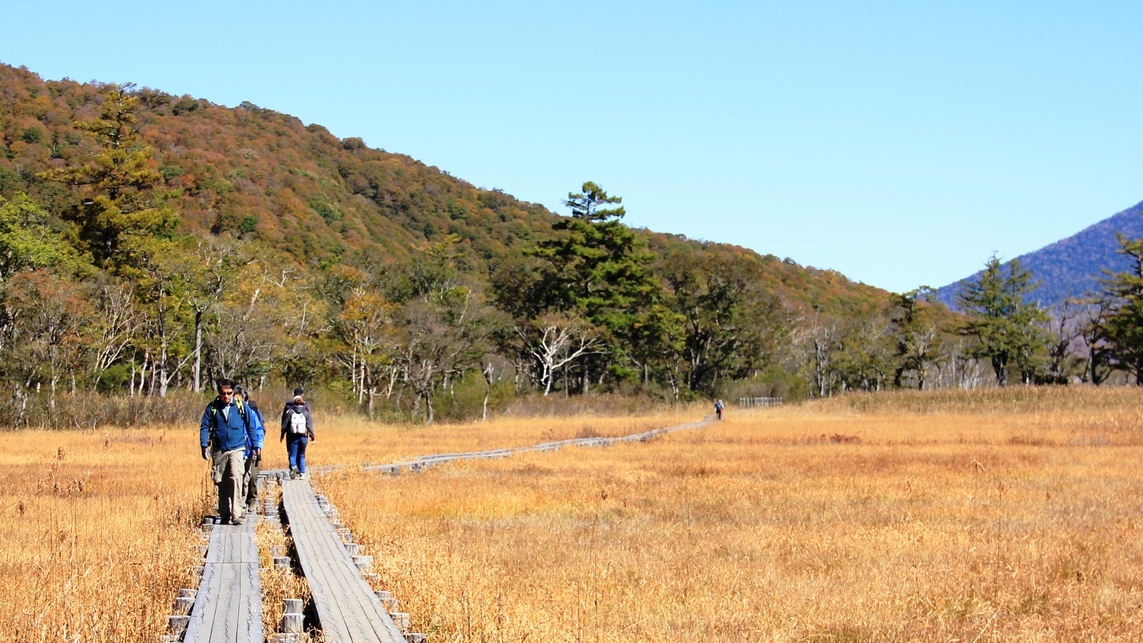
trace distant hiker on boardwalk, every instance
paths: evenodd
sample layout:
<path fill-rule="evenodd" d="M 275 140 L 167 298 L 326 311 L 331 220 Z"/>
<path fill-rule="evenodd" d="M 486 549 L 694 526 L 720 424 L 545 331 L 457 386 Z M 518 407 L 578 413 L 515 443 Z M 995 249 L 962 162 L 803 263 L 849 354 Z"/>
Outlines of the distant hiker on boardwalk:
<path fill-rule="evenodd" d="M 288 452 L 291 479 L 298 478 L 304 478 L 306 473 L 305 454 L 306 448 L 309 441 L 316 441 L 313 429 L 312 411 L 303 398 L 304 388 L 299 387 L 294 389 L 294 397 L 286 403 L 281 420 L 282 431 L 280 441 L 285 440 Z"/>
<path fill-rule="evenodd" d="M 255 441 L 248 442 L 244 452 L 245 472 L 244 483 L 246 510 L 251 513 L 257 510 L 258 480 L 261 468 L 261 446 L 264 442 L 265 432 L 264 418 L 258 406 L 241 385 L 234 385 L 235 402 L 244 402 L 249 412 L 249 419 Z"/>
<path fill-rule="evenodd" d="M 262 440 L 255 435 L 248 410 L 243 402 L 234 398 L 234 383 L 228 379 L 220 379 L 217 383 L 218 396 L 205 409 L 200 422 L 200 442 L 202 458 L 211 461 L 212 478 L 218 490 L 219 517 L 222 524 L 240 524 L 244 514 L 244 487 L 245 469 L 244 456 L 248 445 L 252 445 L 252 454 L 261 456 Z"/>
<path fill-rule="evenodd" d="M 714 407 L 715 407 L 716 418 L 720 421 L 722 418 L 724 408 L 724 404 L 722 400 L 718 399 L 715 403 Z"/>

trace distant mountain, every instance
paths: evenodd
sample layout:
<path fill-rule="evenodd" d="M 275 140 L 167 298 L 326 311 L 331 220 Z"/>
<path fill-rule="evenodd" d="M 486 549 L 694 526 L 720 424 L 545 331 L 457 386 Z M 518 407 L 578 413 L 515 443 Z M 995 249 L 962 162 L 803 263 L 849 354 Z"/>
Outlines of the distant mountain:
<path fill-rule="evenodd" d="M 1131 261 L 1118 253 L 1120 246 L 1116 237 L 1117 232 L 1132 238 L 1143 237 L 1143 201 L 1075 234 L 1045 247 L 1018 257 L 1024 268 L 1031 270 L 1034 280 L 1040 282 L 1040 286 L 1029 295 L 1029 300 L 1038 302 L 1047 309 L 1056 306 L 1068 298 L 1099 291 L 1104 268 L 1117 273 L 1131 268 Z M 961 281 L 939 288 L 937 299 L 956 310 L 956 300 L 961 288 Z M 971 280 L 979 279 L 979 272 L 967 278 Z"/>

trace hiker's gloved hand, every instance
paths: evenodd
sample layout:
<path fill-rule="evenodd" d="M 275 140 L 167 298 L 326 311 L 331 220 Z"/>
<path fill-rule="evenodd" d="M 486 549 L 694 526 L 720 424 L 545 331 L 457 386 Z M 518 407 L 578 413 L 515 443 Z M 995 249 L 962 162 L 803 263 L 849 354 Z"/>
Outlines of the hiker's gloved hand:
<path fill-rule="evenodd" d="M 209 447 L 203 447 L 202 450 L 202 457 L 205 461 L 209 459 Z"/>
<path fill-rule="evenodd" d="M 255 459 L 260 461 L 262 453 L 262 449 L 260 448 L 255 448 L 253 451 Z"/>

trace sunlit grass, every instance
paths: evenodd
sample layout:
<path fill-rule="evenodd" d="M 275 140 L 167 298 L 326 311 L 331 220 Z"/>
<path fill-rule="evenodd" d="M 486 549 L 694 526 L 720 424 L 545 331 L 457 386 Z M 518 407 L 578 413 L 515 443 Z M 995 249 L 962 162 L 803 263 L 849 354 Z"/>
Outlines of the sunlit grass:
<path fill-rule="evenodd" d="M 729 415 L 724 423 L 646 443 L 455 464 L 397 478 L 349 472 L 321 480 L 345 521 L 377 557 L 374 566 L 421 630 L 437 641 L 920 640 L 1136 640 L 1143 628 L 1143 549 L 1137 531 L 1143 487 L 1138 475 L 1143 449 L 1139 391 L 1043 390 L 1038 399 L 1003 391 L 936 397 L 926 409 L 923 396 L 886 396 L 864 412 L 845 401 Z"/>
<path fill-rule="evenodd" d="M 126 430 L 0 432 L 0 607 L 0 641 L 153 641 L 166 630 L 167 617 L 180 587 L 194 587 L 193 569 L 201 563 L 194 546 L 204 544 L 198 527 L 201 516 L 215 512 L 216 495 L 205 463 L 198 455 L 197 417 L 184 427 Z M 585 435 L 615 435 L 662 426 L 664 418 L 598 418 L 519 420 L 450 426 L 393 426 L 322 414 L 320 407 L 317 411 L 318 441 L 310 447 L 310 465 L 346 462 L 388 462 L 421 454 L 496 448 Z M 276 628 L 284 596 L 306 592 L 291 572 L 266 569 L 266 625 Z M 264 469 L 286 468 L 286 450 L 272 430 L 264 456 Z M 267 563 L 271 545 L 284 543 L 281 533 L 259 528 L 260 552 Z"/>
<path fill-rule="evenodd" d="M 153 641 L 165 630 L 170 609 L 179 587 L 192 587 L 191 572 L 199 562 L 194 546 L 205 543 L 198 536 L 197 526 L 206 497 L 208 480 L 192 445 L 185 437 L 172 430 L 138 430 L 134 431 L 62 432 L 27 431 L 0 433 L 0 601 L 0 641 Z"/>
<path fill-rule="evenodd" d="M 1133 389 L 1012 389 L 997 391 L 857 396 L 752 413 L 734 410 L 723 423 L 647 442 L 452 464 L 396 477 L 347 470 L 316 480 L 373 559 L 381 580 L 432 641 L 1082 640 L 1137 640 L 1143 624 L 1143 552 L 1138 530 L 1143 487 L 1138 474 L 1143 457 L 1143 394 Z M 191 585 L 200 515 L 213 511 L 214 491 L 197 451 L 197 428 L 83 432 L 0 433 L 0 641 L 149 641 L 162 632 L 177 588 Z M 646 417 L 517 418 L 450 426 L 389 426 L 317 414 L 318 441 L 310 448 L 310 465 L 398 461 L 420 454 L 491 449 L 590 435 L 618 435 L 692 421 L 707 412 L 705 405 Z M 274 625 L 283 595 L 303 592 L 289 576 L 269 574 L 267 625 Z M 272 432 L 263 468 L 284 468 L 285 450 Z M 262 558 L 283 536 L 260 529 Z"/>

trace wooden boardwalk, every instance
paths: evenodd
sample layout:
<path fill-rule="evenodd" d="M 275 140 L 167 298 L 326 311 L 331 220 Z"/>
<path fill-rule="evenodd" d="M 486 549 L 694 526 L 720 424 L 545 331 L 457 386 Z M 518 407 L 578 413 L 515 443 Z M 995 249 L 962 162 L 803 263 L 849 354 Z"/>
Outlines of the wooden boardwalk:
<path fill-rule="evenodd" d="M 282 500 L 302 571 L 310 587 L 312 598 L 327 643 L 405 643 L 406 638 L 362 575 L 334 526 L 327 517 L 307 480 L 286 480 L 284 471 L 264 471 L 262 474 L 282 479 Z M 254 531 L 255 513 L 248 513 L 245 524 L 238 526 L 215 525 L 212 530 L 201 582 L 188 617 L 179 617 L 186 625 L 183 641 L 187 643 L 262 643 L 265 639 L 257 546 Z M 599 447 L 625 442 L 646 441 L 672 431 L 700 428 L 712 420 L 708 417 L 702 421 L 617 437 L 571 439 L 516 448 L 476 452 L 427 455 L 408 461 L 379 465 L 365 465 L 360 468 L 396 474 L 403 470 L 417 470 L 456 460 L 508 457 L 523 452 L 556 450 L 566 446 Z M 410 640 L 423 640 L 423 634 L 409 634 Z M 332 470 L 345 465 L 320 468 Z"/>
<path fill-rule="evenodd" d="M 360 468 L 364 471 L 378 471 L 395 475 L 399 474 L 402 470 L 417 471 L 436 465 L 461 460 L 501 458 L 527 452 L 542 452 L 558 450 L 564 447 L 605 447 L 620 443 L 647 442 L 659 436 L 676 431 L 702 428 L 711 423 L 712 417 L 708 416 L 700 421 L 646 431 L 640 433 L 614 437 L 575 438 L 520 447 L 476 452 L 439 454 L 419 456 L 408 461 L 384 464 L 363 464 Z M 333 465 L 310 470 L 326 472 L 345 468 L 344 465 Z"/>
<path fill-rule="evenodd" d="M 249 513 L 245 522 L 239 526 L 217 525 L 212 530 L 201 582 L 196 595 L 183 641 L 187 643 L 261 643 L 265 640 L 258 554 L 254 530 L 255 514 Z"/>
<path fill-rule="evenodd" d="M 328 643 L 406 643 L 400 630 L 363 577 L 335 529 L 319 505 L 308 480 L 283 480 L 283 502 L 291 534 L 302 571 L 309 585 L 322 630 Z"/>

